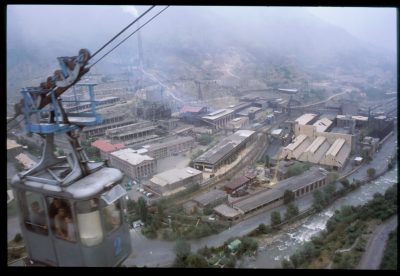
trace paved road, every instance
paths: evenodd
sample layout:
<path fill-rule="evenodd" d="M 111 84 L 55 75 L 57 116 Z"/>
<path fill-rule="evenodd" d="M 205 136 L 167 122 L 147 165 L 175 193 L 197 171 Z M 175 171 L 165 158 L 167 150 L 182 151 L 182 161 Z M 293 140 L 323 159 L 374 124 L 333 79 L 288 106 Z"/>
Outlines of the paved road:
<path fill-rule="evenodd" d="M 363 179 L 367 176 L 367 172 L 368 168 L 375 168 L 377 173 L 383 171 L 387 166 L 387 162 L 390 156 L 394 155 L 394 150 L 393 146 L 398 144 L 397 143 L 397 133 L 394 133 L 394 135 L 390 136 L 383 144 L 379 152 L 376 152 L 374 156 L 372 161 L 368 164 L 359 169 L 359 170 L 350 176 L 348 176 L 349 181 L 351 182 L 353 178 L 359 180 Z"/>
<path fill-rule="evenodd" d="M 132 266 L 143 267 L 167 267 L 171 266 L 175 258 L 175 254 L 174 250 L 175 242 L 171 242 L 148 239 L 141 234 L 139 229 L 131 230 L 132 244 L 132 255 L 122 264 L 128 267 Z M 272 211 L 279 211 L 282 217 L 286 210 L 286 206 L 281 206 L 276 208 L 263 212 L 245 220 L 218 234 L 210 236 L 197 240 L 190 241 L 192 252 L 196 252 L 199 249 L 207 245 L 209 247 L 217 247 L 222 245 L 228 238 L 246 235 L 256 228 L 257 228 L 260 223 L 269 224 Z M 312 194 L 309 194 L 295 201 L 295 203 L 299 208 L 300 212 L 311 207 L 313 200 Z"/>
<path fill-rule="evenodd" d="M 367 245 L 366 250 L 358 266 L 358 269 L 369 269 L 374 270 L 379 269 L 380 264 L 382 259 L 386 243 L 388 236 L 391 231 L 395 230 L 398 224 L 397 216 L 394 217 L 378 226 L 373 233 L 373 234 L 369 240 Z"/>

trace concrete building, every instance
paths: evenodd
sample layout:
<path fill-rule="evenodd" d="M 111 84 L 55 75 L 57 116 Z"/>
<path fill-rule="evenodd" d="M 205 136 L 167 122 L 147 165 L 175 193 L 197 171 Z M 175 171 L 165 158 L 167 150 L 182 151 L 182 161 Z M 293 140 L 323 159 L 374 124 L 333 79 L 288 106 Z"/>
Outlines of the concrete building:
<path fill-rule="evenodd" d="M 348 130 L 349 133 L 354 133 L 354 132 L 356 125 L 356 120 L 354 119 L 349 115 L 337 115 L 336 118 L 336 127 L 331 131 L 336 131 L 337 133 L 337 129 L 340 128 Z"/>
<path fill-rule="evenodd" d="M 99 149 L 101 159 L 106 160 L 110 159 L 109 158 L 109 154 L 112 152 L 125 148 L 125 145 L 121 143 L 117 144 L 113 144 L 109 142 L 111 141 L 99 139 L 94 142 L 91 143 L 91 146 L 96 148 Z"/>
<path fill-rule="evenodd" d="M 186 189 L 186 188 L 191 186 L 202 181 L 203 177 L 202 172 L 192 168 L 188 167 L 181 169 L 172 169 L 155 175 L 150 179 L 150 183 L 145 185 L 145 189 L 146 189 L 160 196 L 167 196 L 178 192 Z"/>
<path fill-rule="evenodd" d="M 356 124 L 355 123 L 355 127 L 359 129 L 365 127 L 369 126 L 368 125 L 368 117 L 362 116 L 358 116 L 354 115 L 353 117 L 352 115 L 352 119 L 354 119 Z"/>
<path fill-rule="evenodd" d="M 190 215 L 196 212 L 197 210 L 197 205 L 196 203 L 192 201 L 189 201 L 187 202 L 182 205 L 184 212 L 188 215 Z"/>
<path fill-rule="evenodd" d="M 262 109 L 264 109 L 268 108 L 269 104 L 269 102 L 270 101 L 261 99 L 256 101 L 252 103 L 251 102 L 251 106 L 258 107 Z"/>
<path fill-rule="evenodd" d="M 295 120 L 294 129 L 294 133 L 296 137 L 293 142 L 282 149 L 281 158 L 288 159 L 293 159 L 329 166 L 335 169 L 339 169 L 343 168 L 351 152 L 355 148 L 354 135 L 343 133 L 339 133 L 327 132 L 333 124 L 330 120 L 323 118 L 314 122 L 312 126 L 307 124 L 314 121 L 315 117 L 314 114 L 305 114 Z"/>
<path fill-rule="evenodd" d="M 240 118 L 236 118 L 230 121 L 229 122 L 227 126 L 228 128 L 233 130 L 236 131 L 240 129 L 241 129 L 245 128 L 249 126 L 249 118 L 247 117 L 238 117 Z"/>
<path fill-rule="evenodd" d="M 195 106 L 185 105 L 181 108 L 180 112 L 180 116 L 183 120 L 188 122 L 189 123 L 196 124 L 196 125 L 201 121 L 201 117 L 205 116 L 207 113 L 207 107 L 203 106 Z"/>
<path fill-rule="evenodd" d="M 207 115 L 202 117 L 203 121 L 211 125 L 213 128 L 218 129 L 223 129 L 228 123 L 230 121 L 234 118 L 234 110 L 230 109 L 222 109 L 212 112 Z"/>
<path fill-rule="evenodd" d="M 252 103 L 248 102 L 241 102 L 241 103 L 234 105 L 229 106 L 230 109 L 234 110 L 235 115 L 238 111 L 239 112 L 244 109 L 250 107 Z"/>
<path fill-rule="evenodd" d="M 193 161 L 195 168 L 202 171 L 210 172 L 214 172 L 223 165 L 231 163 L 236 159 L 240 151 L 247 147 L 247 146 L 252 140 L 254 136 L 255 131 L 245 130 L 240 130 L 225 138 L 212 148 L 198 157 Z"/>
<path fill-rule="evenodd" d="M 294 141 L 282 149 L 282 151 L 281 155 L 283 159 L 298 159 L 311 144 L 312 143 L 312 139 L 303 134 L 299 134 L 294 140 Z"/>
<path fill-rule="evenodd" d="M 10 160 L 14 160 L 15 157 L 21 153 L 22 153 L 23 147 L 22 149 L 22 145 L 18 144 L 15 140 L 7 139 L 7 159 Z"/>
<path fill-rule="evenodd" d="M 167 157 L 183 152 L 185 152 L 194 148 L 194 138 L 189 136 L 187 137 L 179 137 L 169 141 L 157 144 L 153 144 L 149 145 L 143 147 L 143 149 L 146 149 L 146 154 L 156 159 L 166 158 Z"/>
<path fill-rule="evenodd" d="M 319 132 L 326 132 L 330 130 L 328 129 L 331 129 L 333 125 L 333 122 L 330 120 L 326 118 L 323 118 L 318 120 L 312 125 L 316 127 L 316 131 Z"/>
<path fill-rule="evenodd" d="M 366 136 L 361 143 L 362 150 L 366 150 L 368 153 L 371 158 L 378 149 L 380 139 L 367 136 Z"/>
<path fill-rule="evenodd" d="M 140 122 L 128 125 L 112 129 L 106 130 L 106 136 L 114 142 L 117 143 L 123 143 L 126 145 L 133 145 L 156 140 L 159 136 L 155 134 L 156 127 L 153 123 L 149 122 Z"/>
<path fill-rule="evenodd" d="M 216 189 L 218 190 L 213 190 L 211 191 L 196 197 L 193 200 L 197 205 L 200 209 L 208 208 L 212 208 L 218 205 L 226 202 L 228 198 L 228 195 L 223 191 Z"/>
<path fill-rule="evenodd" d="M 249 107 L 235 113 L 237 114 L 235 115 L 243 117 L 248 117 L 249 119 L 249 121 L 254 121 L 256 117 L 256 114 L 262 111 L 262 109 L 258 107 Z"/>
<path fill-rule="evenodd" d="M 108 117 L 104 118 L 102 123 L 98 125 L 94 126 L 90 126 L 83 128 L 81 135 L 82 140 L 83 139 L 87 139 L 105 135 L 106 131 L 107 130 L 125 126 L 133 124 L 137 122 L 136 120 L 127 118 L 126 115 L 117 115 Z"/>
<path fill-rule="evenodd" d="M 250 179 L 244 176 L 238 176 L 240 177 L 236 178 L 228 183 L 224 185 L 224 189 L 227 194 L 234 194 L 238 192 L 239 190 L 243 190 L 247 189 L 249 184 L 250 184 Z"/>
<path fill-rule="evenodd" d="M 91 109 L 91 103 L 81 103 L 81 104 L 73 106 L 67 107 L 65 107 L 65 111 L 68 113 L 73 112 L 81 112 L 86 111 Z M 100 106 L 111 105 L 119 102 L 121 98 L 117 97 L 109 96 L 111 97 L 100 98 L 102 99 L 96 99 L 96 106 Z"/>
<path fill-rule="evenodd" d="M 125 175 L 132 179 L 141 179 L 149 177 L 153 175 L 156 171 L 156 162 L 153 158 L 146 155 L 137 154 L 133 149 L 127 148 L 109 153 L 109 162 L 110 166 L 114 167 L 123 171 Z"/>
<path fill-rule="evenodd" d="M 291 177 L 275 184 L 270 188 L 256 194 L 250 195 L 248 197 L 232 202 L 232 208 L 238 211 L 243 215 L 254 212 L 260 209 L 270 209 L 282 205 L 284 192 L 287 190 L 294 192 L 296 198 L 301 197 L 314 191 L 326 185 L 327 171 L 317 167 L 314 167 L 298 176 Z"/>
<path fill-rule="evenodd" d="M 313 124 L 317 119 L 317 114 L 307 113 L 308 114 L 304 114 L 296 119 L 295 122 L 298 122 L 299 125 L 306 125 Z"/>
<path fill-rule="evenodd" d="M 217 206 L 212 210 L 218 215 L 218 217 L 221 219 L 230 221 L 234 221 L 240 218 L 242 214 L 242 213 L 235 209 L 230 207 L 226 204 L 222 204 Z"/>
<path fill-rule="evenodd" d="M 168 131 L 170 131 L 174 129 L 178 126 L 179 119 L 165 119 L 163 120 L 158 120 L 157 123 L 159 126 Z"/>
<path fill-rule="evenodd" d="M 335 169 L 338 169 L 343 168 L 350 154 L 351 150 L 350 145 L 348 145 L 344 139 L 340 138 L 339 137 L 332 145 L 328 150 L 325 155 L 324 157 L 320 162 L 320 164 L 331 166 Z"/>

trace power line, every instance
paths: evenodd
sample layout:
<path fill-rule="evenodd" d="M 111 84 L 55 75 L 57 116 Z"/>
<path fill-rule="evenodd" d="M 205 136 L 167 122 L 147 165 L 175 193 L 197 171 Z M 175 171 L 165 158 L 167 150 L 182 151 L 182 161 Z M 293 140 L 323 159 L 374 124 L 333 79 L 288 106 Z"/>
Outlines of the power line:
<path fill-rule="evenodd" d="M 128 36 L 119 43 L 109 51 L 105 54 L 93 64 L 88 68 L 91 68 L 106 56 L 119 46 L 129 38 L 143 27 L 149 23 L 156 17 L 167 9 L 170 6 L 168 6 L 166 7 L 151 18 L 148 21 L 142 25 Z"/>
<path fill-rule="evenodd" d="M 102 49 L 103 49 L 119 36 L 127 29 L 135 23 L 152 9 L 156 6 L 154 5 L 151 7 L 141 15 L 128 25 L 116 35 L 110 40 L 105 44 L 90 57 L 89 60 L 99 53 Z"/>

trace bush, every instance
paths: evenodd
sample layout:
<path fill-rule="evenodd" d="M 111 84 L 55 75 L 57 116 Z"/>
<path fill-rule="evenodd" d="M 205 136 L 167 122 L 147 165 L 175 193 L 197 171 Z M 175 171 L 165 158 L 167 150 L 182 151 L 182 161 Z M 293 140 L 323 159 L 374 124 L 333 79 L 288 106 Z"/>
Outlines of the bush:
<path fill-rule="evenodd" d="M 271 213 L 271 226 L 275 226 L 280 224 L 281 222 L 281 216 L 279 212 L 275 211 Z"/>
<path fill-rule="evenodd" d="M 299 214 L 299 210 L 297 206 L 292 203 L 291 203 L 289 204 L 288 204 L 285 215 L 285 220 L 288 220 L 295 216 L 297 216 Z"/>
<path fill-rule="evenodd" d="M 345 179 L 340 180 L 340 183 L 346 188 L 348 188 L 350 185 L 350 183 L 348 179 L 347 178 L 343 178 Z"/>
<path fill-rule="evenodd" d="M 309 169 L 309 165 L 300 163 L 296 163 L 292 165 L 288 168 L 288 176 L 290 177 L 302 174 L 305 171 Z"/>
<path fill-rule="evenodd" d="M 204 145 L 203 146 L 210 144 L 212 142 L 213 138 L 210 134 L 202 134 L 198 140 L 200 145 Z"/>
<path fill-rule="evenodd" d="M 367 171 L 368 176 L 371 178 L 375 176 L 376 172 L 377 171 L 373 168 L 369 168 Z"/>

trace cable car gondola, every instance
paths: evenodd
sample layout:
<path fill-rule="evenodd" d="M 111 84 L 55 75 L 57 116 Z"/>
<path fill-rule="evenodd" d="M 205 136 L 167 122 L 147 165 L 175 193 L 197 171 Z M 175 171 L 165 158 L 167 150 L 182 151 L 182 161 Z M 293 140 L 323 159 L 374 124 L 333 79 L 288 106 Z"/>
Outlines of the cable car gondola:
<path fill-rule="evenodd" d="M 79 134 L 83 127 L 100 123 L 102 119 L 96 112 L 96 104 L 93 89 L 96 84 L 83 84 L 89 91 L 91 111 L 82 113 L 66 113 L 60 101 L 60 95 L 77 82 L 88 70 L 85 66 L 90 56 L 88 50 L 82 49 L 78 56 L 57 58 L 62 68 L 38 87 L 31 87 L 22 89 L 23 99 L 17 108 L 24 116 L 26 131 L 38 134 L 45 140 L 42 157 L 38 164 L 29 170 L 15 175 L 12 180 L 12 188 L 18 206 L 20 226 L 30 261 L 36 263 L 52 266 L 118 266 L 131 254 L 131 244 L 126 214 L 125 189 L 120 185 L 123 175 L 120 170 L 107 167 L 104 162 L 90 162 L 78 140 Z M 56 134 L 66 136 L 71 152 L 67 156 L 55 157 L 54 138 Z"/>

